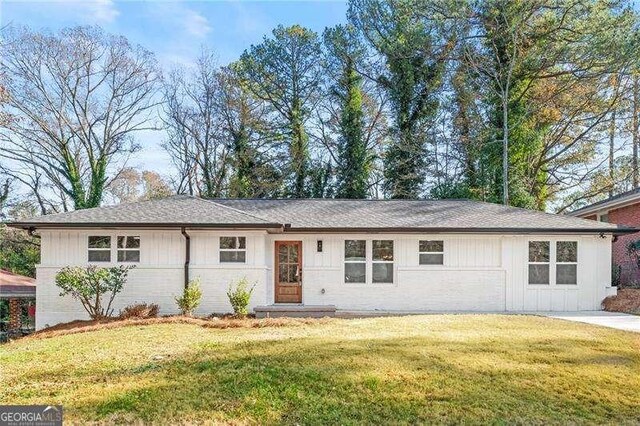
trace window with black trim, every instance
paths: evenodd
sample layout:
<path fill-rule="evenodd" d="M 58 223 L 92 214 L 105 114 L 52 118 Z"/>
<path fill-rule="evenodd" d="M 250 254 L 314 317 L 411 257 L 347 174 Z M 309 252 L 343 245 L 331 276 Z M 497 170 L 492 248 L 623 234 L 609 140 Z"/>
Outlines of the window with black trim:
<path fill-rule="evenodd" d="M 443 265 L 444 261 L 444 240 L 419 240 L 419 265 Z"/>
<path fill-rule="evenodd" d="M 220 237 L 220 243 L 219 258 L 221 263 L 246 263 L 246 237 L 230 237 L 226 236 L 224 237 Z"/>
<path fill-rule="evenodd" d="M 117 236 L 117 261 L 120 262 L 135 263 L 140 262 L 140 236 Z"/>
<path fill-rule="evenodd" d="M 88 262 L 111 262 L 111 236 L 88 236 Z"/>

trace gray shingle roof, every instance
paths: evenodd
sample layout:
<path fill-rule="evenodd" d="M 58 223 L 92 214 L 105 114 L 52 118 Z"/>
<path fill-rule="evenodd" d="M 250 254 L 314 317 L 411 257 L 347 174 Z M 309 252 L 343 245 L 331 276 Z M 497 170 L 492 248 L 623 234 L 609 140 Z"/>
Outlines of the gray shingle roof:
<path fill-rule="evenodd" d="M 240 211 L 230 206 L 225 206 L 212 201 L 184 195 L 177 195 L 168 198 L 79 210 L 63 213 L 39 216 L 27 221 L 14 223 L 14 225 L 24 224 L 41 225 L 89 225 L 93 224 L 110 225 L 124 224 L 129 225 L 218 225 L 227 226 L 236 225 L 241 226 L 256 225 L 260 227 L 268 227 L 273 224 L 260 217 Z"/>
<path fill-rule="evenodd" d="M 467 200 L 347 200 L 325 199 L 222 199 L 208 200 L 179 195 L 163 199 L 111 206 L 37 217 L 30 220 L 11 224 L 21 228 L 112 226 L 185 226 L 278 228 L 285 227 L 285 231 L 328 231 L 335 230 L 352 231 L 363 230 L 397 231 L 506 232 L 604 232 L 625 233 L 633 230 L 622 226 L 572 217 Z"/>
<path fill-rule="evenodd" d="M 524 209 L 468 200 L 347 200 L 325 199 L 291 199 L 273 200 L 251 199 L 216 199 L 218 203 L 282 223 L 290 224 L 292 229 L 323 229 L 327 228 L 342 229 L 366 228 L 371 229 L 389 229 L 454 230 L 458 229 L 473 230 L 486 230 L 490 229 L 521 232 L 534 230 L 565 231 L 587 231 L 594 232 L 627 229 L 618 225 Z"/>

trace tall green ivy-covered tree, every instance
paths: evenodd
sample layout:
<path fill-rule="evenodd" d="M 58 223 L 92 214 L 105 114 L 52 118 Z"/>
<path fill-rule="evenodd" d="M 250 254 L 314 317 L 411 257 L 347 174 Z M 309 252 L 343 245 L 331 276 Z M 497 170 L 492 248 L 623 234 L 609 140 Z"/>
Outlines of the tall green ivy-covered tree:
<path fill-rule="evenodd" d="M 371 155 L 368 151 L 365 135 L 365 125 L 363 99 L 363 77 L 358 73 L 357 66 L 358 62 L 363 60 L 364 53 L 353 26 L 337 26 L 324 31 L 324 42 L 326 50 L 326 62 L 329 77 L 333 82 L 330 87 L 330 96 L 337 105 L 339 117 L 338 130 L 336 185 L 336 197 L 343 198 L 367 198 L 369 182 L 371 170 Z"/>
<path fill-rule="evenodd" d="M 375 79 L 385 90 L 391 105 L 390 109 L 393 119 L 392 140 L 385 153 L 384 163 L 385 193 L 392 198 L 416 198 L 422 194 L 426 168 L 425 158 L 426 127 L 439 111 L 437 93 L 440 88 L 449 53 L 453 47 L 453 39 L 447 37 L 445 21 L 440 2 L 416 0 L 350 0 L 348 16 L 350 21 L 385 61 L 385 71 Z"/>
<path fill-rule="evenodd" d="M 316 33 L 298 25 L 288 27 L 279 26 L 273 30 L 271 37 L 265 37 L 262 43 L 251 47 L 242 54 L 238 68 L 250 91 L 257 97 L 269 103 L 277 112 L 284 123 L 281 127 L 281 132 L 288 147 L 290 177 L 288 182 L 287 195 L 298 198 L 308 195 L 307 183 L 310 157 L 308 144 L 309 140 L 305 124 L 318 99 L 321 75 L 320 61 L 321 55 L 321 47 Z"/>

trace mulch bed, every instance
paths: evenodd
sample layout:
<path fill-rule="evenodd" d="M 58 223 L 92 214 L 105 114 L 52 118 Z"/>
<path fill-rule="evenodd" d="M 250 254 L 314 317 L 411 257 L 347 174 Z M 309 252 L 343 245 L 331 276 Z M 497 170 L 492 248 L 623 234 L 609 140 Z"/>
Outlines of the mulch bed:
<path fill-rule="evenodd" d="M 332 320 L 328 318 L 266 318 L 262 319 L 248 318 L 235 318 L 230 316 L 207 318 L 203 318 L 180 316 L 164 316 L 155 318 L 135 319 L 128 319 L 110 318 L 99 320 L 78 320 L 60 324 L 40 330 L 26 337 L 32 339 L 48 338 L 57 336 L 132 326 L 140 326 L 160 324 L 187 324 L 196 325 L 205 328 L 223 329 L 234 328 L 253 328 L 295 326 L 324 323 Z"/>
<path fill-rule="evenodd" d="M 625 289 L 619 289 L 617 295 L 607 297 L 603 302 L 603 307 L 605 311 L 622 312 L 634 314 L 640 314 L 640 289 L 634 288 L 627 288 Z"/>

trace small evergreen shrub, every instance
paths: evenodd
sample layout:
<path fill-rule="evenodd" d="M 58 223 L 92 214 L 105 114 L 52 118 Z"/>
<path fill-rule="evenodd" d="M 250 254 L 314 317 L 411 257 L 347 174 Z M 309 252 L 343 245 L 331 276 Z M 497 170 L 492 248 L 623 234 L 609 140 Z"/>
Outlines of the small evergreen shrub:
<path fill-rule="evenodd" d="M 246 276 L 238 281 L 235 285 L 232 282 L 229 286 L 227 293 L 228 298 L 236 316 L 243 317 L 248 314 L 248 307 L 250 299 L 255 287 L 255 284 L 250 287 Z"/>
<path fill-rule="evenodd" d="M 175 299 L 177 304 L 183 315 L 191 316 L 193 312 L 200 304 L 202 293 L 200 286 L 200 281 L 198 278 L 190 281 L 188 287 L 184 289 L 182 297 L 176 297 Z"/>
<path fill-rule="evenodd" d="M 70 295 L 74 299 L 79 300 L 91 319 L 96 320 L 111 316 L 113 312 L 112 304 L 115 297 L 123 288 L 127 280 L 129 270 L 136 266 L 122 266 L 103 268 L 93 265 L 86 267 L 64 267 L 56 274 L 55 281 L 57 286 L 62 290 L 60 296 Z"/>
<path fill-rule="evenodd" d="M 123 319 L 136 318 L 142 319 L 147 318 L 154 318 L 158 316 L 159 310 L 159 306 L 156 304 L 152 304 L 140 303 L 127 306 L 120 311 L 119 318 Z"/>

